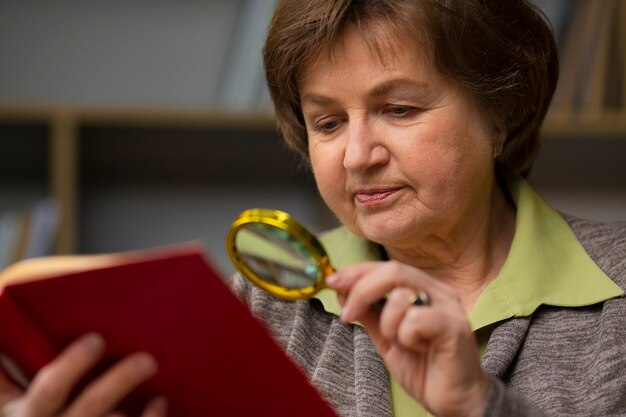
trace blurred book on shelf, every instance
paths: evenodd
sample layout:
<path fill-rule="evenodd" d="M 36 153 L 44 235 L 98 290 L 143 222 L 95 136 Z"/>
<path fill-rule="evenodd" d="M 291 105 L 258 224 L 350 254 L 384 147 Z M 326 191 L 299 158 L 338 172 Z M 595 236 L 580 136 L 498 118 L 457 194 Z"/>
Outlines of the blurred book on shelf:
<path fill-rule="evenodd" d="M 273 2 L 265 0 L 240 0 L 232 30 L 227 39 L 226 55 L 223 57 L 222 70 L 219 76 L 220 81 L 217 91 L 216 103 L 223 108 L 234 110 L 267 110 L 271 108 L 263 70 L 261 51 L 273 9 Z"/>
<path fill-rule="evenodd" d="M 16 256 L 18 249 L 22 226 L 23 222 L 23 218 L 18 212 L 10 210 L 5 210 L 4 212 L 0 212 L 0 271 L 15 261 Z"/>
<path fill-rule="evenodd" d="M 52 254 L 58 233 L 60 220 L 60 211 L 56 202 L 48 197 L 35 202 L 31 207 L 23 209 L 6 209 L 0 212 L 0 270 L 22 259 L 41 257 Z"/>
<path fill-rule="evenodd" d="M 626 2 L 619 0 L 580 0 L 572 1 L 552 0 L 547 2 L 544 11 L 553 24 L 559 46 L 560 64 L 560 72 L 559 81 L 552 105 L 552 112 L 563 114 L 587 114 L 593 115 L 626 111 L 625 59 L 626 51 Z"/>
<path fill-rule="evenodd" d="M 564 35 L 570 23 L 574 8 L 573 5 L 577 0 L 545 0 L 538 3 L 541 8 L 552 25 L 557 44 L 562 45 Z"/>

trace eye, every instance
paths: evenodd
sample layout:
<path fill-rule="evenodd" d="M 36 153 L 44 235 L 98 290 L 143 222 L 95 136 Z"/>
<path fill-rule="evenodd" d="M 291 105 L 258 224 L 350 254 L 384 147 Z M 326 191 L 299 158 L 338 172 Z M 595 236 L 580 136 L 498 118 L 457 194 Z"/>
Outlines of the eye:
<path fill-rule="evenodd" d="M 387 112 L 391 115 L 400 118 L 409 115 L 415 108 L 407 106 L 391 106 L 387 108 Z"/>
<path fill-rule="evenodd" d="M 340 124 L 341 120 L 339 119 L 322 119 L 324 120 L 317 121 L 315 124 L 315 128 L 318 132 L 325 133 L 331 133 L 335 130 L 337 129 Z"/>

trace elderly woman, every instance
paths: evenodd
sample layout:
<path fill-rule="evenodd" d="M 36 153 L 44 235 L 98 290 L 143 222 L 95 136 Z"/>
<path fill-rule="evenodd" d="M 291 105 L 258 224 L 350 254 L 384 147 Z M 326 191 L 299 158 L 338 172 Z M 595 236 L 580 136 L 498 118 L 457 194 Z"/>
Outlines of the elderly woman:
<path fill-rule="evenodd" d="M 599 224 L 559 215 L 537 196 L 525 181 L 539 148 L 541 125 L 557 82 L 557 54 L 552 34 L 539 9 L 524 0 L 421 0 L 284 1 L 278 3 L 264 50 L 265 69 L 280 128 L 287 143 L 309 162 L 323 199 L 344 226 L 322 238 L 338 272 L 327 283 L 342 297 L 292 303 L 274 299 L 240 280 L 234 284 L 238 292 L 265 321 L 330 402 L 345 416 L 416 416 L 430 414 L 438 416 L 626 415 L 626 305 L 623 296 L 626 285 L 626 226 Z M 382 311 L 370 308 L 385 296 L 388 300 Z M 413 303 L 420 293 L 429 300 L 425 306 Z"/>
<path fill-rule="evenodd" d="M 274 298 L 236 275 L 232 280 L 233 288 L 266 324 L 341 416 L 455 416 L 626 415 L 626 304 L 623 296 L 626 285 L 626 226 L 593 223 L 556 213 L 525 182 L 539 148 L 540 128 L 557 81 L 557 55 L 552 35 L 539 10 L 525 0 L 285 0 L 278 3 L 264 50 L 266 72 L 281 132 L 288 144 L 309 162 L 322 197 L 344 226 L 325 235 L 323 241 L 338 272 L 327 280 L 338 296 L 326 293 L 313 300 L 290 302 Z M 105 415 L 130 390 L 157 370 L 153 359 L 143 354 L 131 355 L 100 378 L 63 411 L 63 401 L 82 374 L 97 360 L 103 341 L 93 334 L 76 342 L 37 376 L 25 394 L 16 391 L 0 377 L 0 416 Z M 163 400 L 157 399 L 144 411 L 144 417 L 165 415 Z M 385 296 L 388 300 L 382 309 L 370 308 Z"/>

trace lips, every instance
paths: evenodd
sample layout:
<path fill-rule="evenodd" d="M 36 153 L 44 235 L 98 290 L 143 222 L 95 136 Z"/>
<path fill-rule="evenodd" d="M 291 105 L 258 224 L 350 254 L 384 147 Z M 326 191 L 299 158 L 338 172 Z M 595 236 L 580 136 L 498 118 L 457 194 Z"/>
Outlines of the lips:
<path fill-rule="evenodd" d="M 388 200 L 392 196 L 401 188 L 380 188 L 382 189 L 377 189 L 357 190 L 354 195 L 355 200 L 360 204 L 364 206 L 373 206 L 381 204 Z"/>

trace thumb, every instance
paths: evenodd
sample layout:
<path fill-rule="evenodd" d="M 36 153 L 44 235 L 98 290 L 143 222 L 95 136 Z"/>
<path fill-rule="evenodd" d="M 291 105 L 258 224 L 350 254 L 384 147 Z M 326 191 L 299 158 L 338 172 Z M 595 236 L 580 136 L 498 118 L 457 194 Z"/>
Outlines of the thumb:
<path fill-rule="evenodd" d="M 23 395 L 24 391 L 10 378 L 7 372 L 3 367 L 4 364 L 0 361 L 0 406 L 1 406 L 14 399 Z M 0 359 L 4 359 L 1 354 L 0 355 Z"/>

